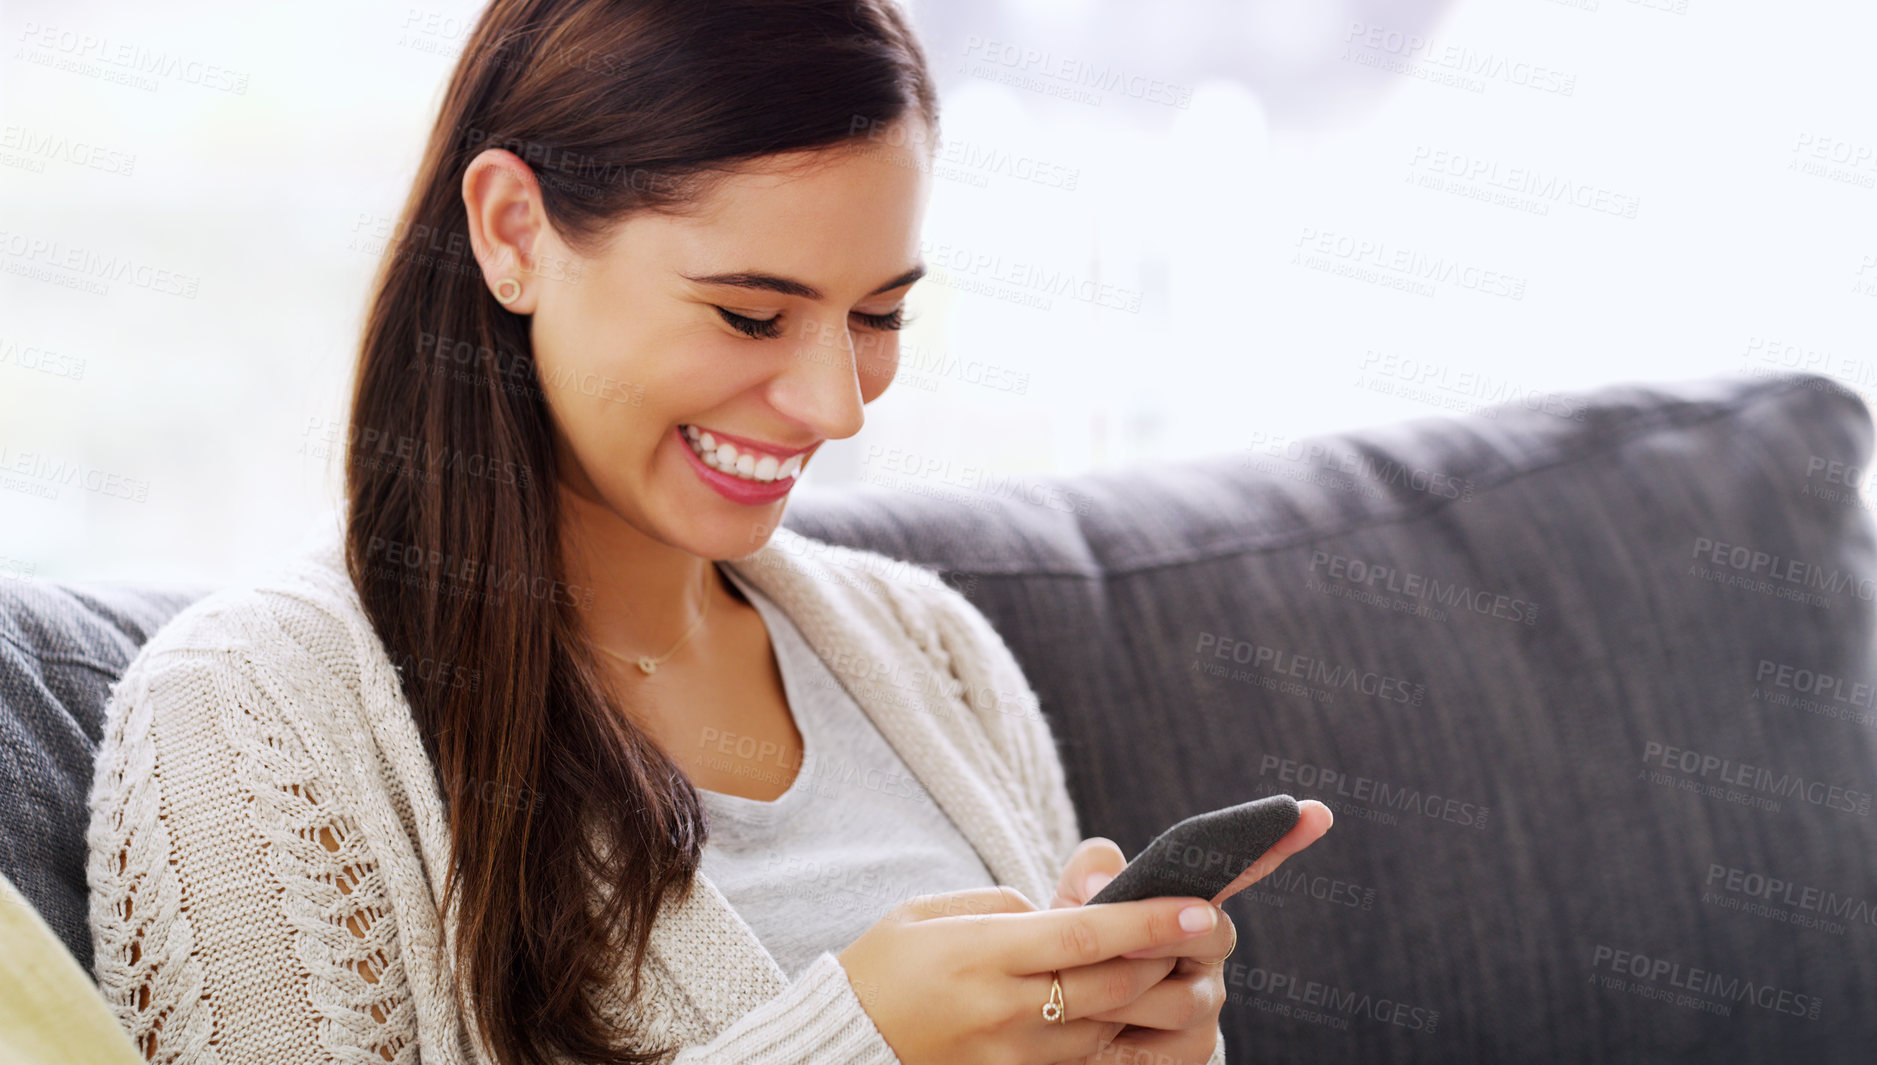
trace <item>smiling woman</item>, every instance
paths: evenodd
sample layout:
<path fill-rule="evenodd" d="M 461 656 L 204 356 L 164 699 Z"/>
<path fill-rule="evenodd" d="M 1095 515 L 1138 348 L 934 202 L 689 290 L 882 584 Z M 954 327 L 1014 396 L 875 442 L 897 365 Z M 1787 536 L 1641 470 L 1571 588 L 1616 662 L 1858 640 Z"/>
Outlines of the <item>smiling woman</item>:
<path fill-rule="evenodd" d="M 635 213 L 617 223 L 599 239 L 565 240 L 547 220 L 542 184 L 521 157 L 490 147 L 470 162 L 462 182 L 470 239 L 486 276 L 521 278 L 496 295 L 511 313 L 530 316 L 529 344 L 547 381 L 601 375 L 640 384 L 649 400 L 623 420 L 612 404 L 549 394 L 561 428 L 559 462 L 572 491 L 620 518 L 581 533 L 606 538 L 609 555 L 643 560 L 640 580 L 656 580 L 675 610 L 690 612 L 680 591 L 694 585 L 699 562 L 674 567 L 671 548 L 696 556 L 732 556 L 765 539 L 796 476 L 822 440 L 852 436 L 864 422 L 862 407 L 883 393 L 895 372 L 904 298 L 925 269 L 916 260 L 926 193 L 930 119 L 909 114 L 880 137 L 816 150 L 776 153 L 714 177 L 706 194 L 680 208 Z M 614 618 L 621 644 L 645 641 L 626 618 Z M 672 618 L 655 616 L 638 627 L 662 632 Z M 539 269 L 542 262 L 571 264 L 556 276 Z"/>
<path fill-rule="evenodd" d="M 476 267 L 451 273 L 393 257 L 385 262 L 361 354 L 354 420 L 365 425 L 415 423 L 542 471 L 532 495 L 473 483 L 411 494 L 396 471 L 356 460 L 348 466 L 348 566 L 374 628 L 391 647 L 451 660 L 504 663 L 504 677 L 481 695 L 404 685 L 452 816 L 451 889 L 463 888 L 461 966 L 485 1036 L 499 1058 L 521 1062 L 551 1049 L 580 1060 L 610 1060 L 620 1041 L 585 993 L 620 964 L 601 952 L 628 944 L 623 977 L 636 999 L 659 908 L 690 890 L 707 836 L 697 785 L 748 786 L 707 766 L 690 739 L 707 729 L 765 738 L 787 752 L 802 748 L 761 617 L 711 560 L 744 557 L 770 540 L 797 475 L 822 441 L 853 436 L 896 370 L 901 305 L 913 281 L 937 114 L 921 53 L 898 9 L 884 3 L 720 4 L 496 3 L 468 40 L 406 213 L 407 225 L 466 235 Z M 442 589 L 414 596 L 375 559 L 374 543 L 403 542 L 600 592 L 579 612 L 521 595 L 499 603 Z M 445 388 L 403 370 L 414 332 L 473 337 L 480 348 L 527 352 L 537 387 L 518 394 L 472 380 Z M 456 782 L 493 779 L 546 799 L 523 816 L 475 803 Z"/>
<path fill-rule="evenodd" d="M 1111 1045 L 1170 1063 L 1222 1062 L 1220 967 L 1236 936 L 1212 899 L 1161 898 L 1080 909 L 1083 875 L 1121 867 L 1114 844 L 1080 837 L 1051 733 L 1007 647 L 964 597 L 940 583 L 885 577 L 887 558 L 810 541 L 778 528 L 788 493 L 823 441 L 853 436 L 895 374 L 906 295 L 926 270 L 918 251 L 938 114 L 923 54 L 891 0 L 496 0 L 466 40 L 398 227 L 435 238 L 386 251 L 366 315 L 349 426 L 344 527 L 254 587 L 220 592 L 188 608 L 145 644 L 112 696 L 93 786 L 88 875 L 99 984 L 146 1057 L 175 1061 L 706 1062 L 1065 1062 Z M 855 684 L 853 662 L 921 680 L 912 707 Z M 910 781 L 911 811 L 838 779 Z M 845 894 L 811 895 L 794 871 L 825 861 Z M 1320 804 L 1316 807 L 1275 855 L 1304 847 L 1328 825 Z M 959 694 L 1017 692 L 1024 713 Z M 468 247 L 473 260 L 421 249 Z"/>

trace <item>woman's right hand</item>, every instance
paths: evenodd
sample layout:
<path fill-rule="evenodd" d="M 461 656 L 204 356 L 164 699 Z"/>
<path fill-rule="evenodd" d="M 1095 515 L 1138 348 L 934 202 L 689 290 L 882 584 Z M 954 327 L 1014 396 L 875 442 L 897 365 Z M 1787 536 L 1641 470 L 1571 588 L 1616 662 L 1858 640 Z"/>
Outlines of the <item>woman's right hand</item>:
<path fill-rule="evenodd" d="M 964 1061 L 1016 1065 L 1045 1065 L 1090 1057 L 1106 1047 L 1126 1025 L 1087 1019 L 1128 1005 L 1167 975 L 1178 961 L 1175 957 L 1128 959 L 1118 955 L 1211 937 L 1218 942 L 1207 954 L 1225 955 L 1230 946 L 1230 930 L 1208 899 L 1173 896 L 1071 908 L 1039 909 L 1015 888 L 1000 886 L 921 896 L 900 903 L 837 955 L 861 1003 L 903 1065 L 948 1065 Z M 1052 971 L 1059 972 L 1067 1024 L 1044 1021 L 1041 1008 L 1050 999 Z M 1190 906 L 1202 907 L 1214 918 L 1209 929 L 1191 933 L 1180 927 L 1180 912 Z"/>

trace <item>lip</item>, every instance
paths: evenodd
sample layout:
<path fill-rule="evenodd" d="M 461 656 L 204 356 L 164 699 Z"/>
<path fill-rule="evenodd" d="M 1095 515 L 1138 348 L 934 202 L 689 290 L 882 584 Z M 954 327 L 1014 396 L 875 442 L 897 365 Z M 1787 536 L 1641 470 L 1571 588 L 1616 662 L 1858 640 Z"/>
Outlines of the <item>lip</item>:
<path fill-rule="evenodd" d="M 745 448 L 765 454 L 772 454 L 780 460 L 813 450 L 819 444 L 813 444 L 792 450 L 782 448 L 751 438 L 747 438 L 698 425 L 700 432 L 709 432 L 715 439 L 731 443 L 740 449 Z"/>
<path fill-rule="evenodd" d="M 752 506 L 766 505 L 786 497 L 799 480 L 799 476 L 766 483 L 747 480 L 724 474 L 707 466 L 693 449 L 680 428 L 674 426 L 672 432 L 677 446 L 691 466 L 705 483 L 723 497 L 735 503 Z M 738 443 L 735 437 L 725 437 L 733 444 Z"/>

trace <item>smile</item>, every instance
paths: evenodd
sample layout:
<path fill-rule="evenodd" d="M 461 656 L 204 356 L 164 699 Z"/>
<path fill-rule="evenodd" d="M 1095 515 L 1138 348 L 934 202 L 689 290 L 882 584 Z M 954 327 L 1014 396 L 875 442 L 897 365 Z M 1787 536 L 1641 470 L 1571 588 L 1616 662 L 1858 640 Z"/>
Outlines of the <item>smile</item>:
<path fill-rule="evenodd" d="M 799 476 L 805 454 L 799 453 L 783 458 L 748 447 L 739 447 L 726 440 L 720 441 L 708 431 L 693 425 L 682 425 L 682 435 L 700 460 L 713 470 L 726 475 L 757 483 L 770 483 L 778 481 L 790 481 Z"/>

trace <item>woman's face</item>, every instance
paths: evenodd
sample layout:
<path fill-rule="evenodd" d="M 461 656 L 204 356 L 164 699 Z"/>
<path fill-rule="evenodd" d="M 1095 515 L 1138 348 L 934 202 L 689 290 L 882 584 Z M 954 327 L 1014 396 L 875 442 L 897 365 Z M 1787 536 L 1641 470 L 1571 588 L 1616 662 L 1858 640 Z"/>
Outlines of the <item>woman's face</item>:
<path fill-rule="evenodd" d="M 778 525 L 794 474 L 825 440 L 851 437 L 863 427 L 864 407 L 887 389 L 898 363 L 897 323 L 910 288 L 921 272 L 920 237 L 926 194 L 924 137 L 916 121 L 837 149 L 771 156 L 724 178 L 682 218 L 645 212 L 625 219 L 592 256 L 576 253 L 545 224 L 531 175 L 508 153 L 487 151 L 464 178 L 473 224 L 492 256 L 481 258 L 490 283 L 512 275 L 524 288 L 509 310 L 530 315 L 534 360 L 552 417 L 563 490 L 575 495 L 573 513 L 602 508 L 653 540 L 704 558 L 738 558 L 757 550 Z"/>

